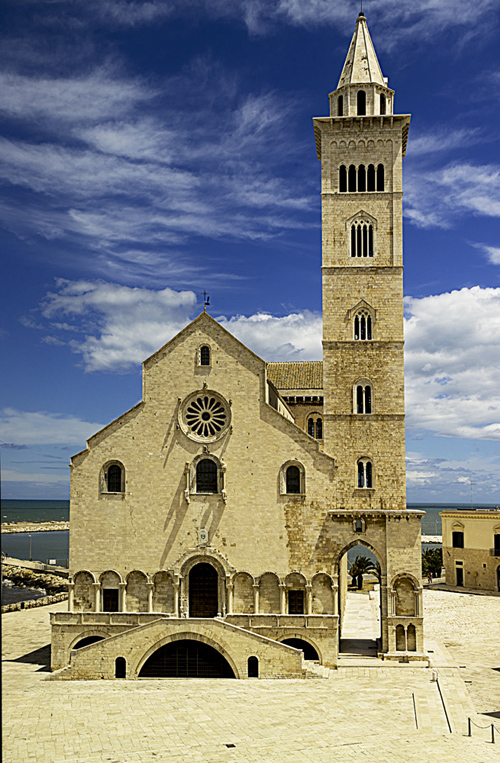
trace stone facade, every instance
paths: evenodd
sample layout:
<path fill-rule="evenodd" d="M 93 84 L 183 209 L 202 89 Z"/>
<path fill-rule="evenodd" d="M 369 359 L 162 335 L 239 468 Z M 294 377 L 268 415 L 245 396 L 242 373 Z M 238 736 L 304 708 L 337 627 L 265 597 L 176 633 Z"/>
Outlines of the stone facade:
<path fill-rule="evenodd" d="M 364 17 L 361 13 L 338 89 L 330 96 L 331 116 L 314 120 L 318 155 L 322 163 L 324 363 L 265 363 L 204 312 L 143 364 L 143 394 L 141 402 L 88 440 L 86 448 L 71 459 L 70 584 L 69 613 L 53 614 L 53 667 L 61 677 L 138 677 L 149 654 L 160 675 L 169 675 L 172 660 L 204 659 L 208 648 L 225 659 L 224 668 L 240 678 L 255 675 L 257 658 L 259 677 L 298 676 L 296 646 L 328 667 L 336 666 L 347 581 L 346 551 L 359 544 L 372 551 L 380 562 L 381 622 L 379 653 L 388 658 L 423 658 L 420 563 L 420 513 L 406 511 L 405 489 L 402 264 L 402 165 L 410 117 L 392 114 L 393 96 L 381 74 Z M 366 59 L 374 64 L 368 75 L 357 64 Z M 345 98 L 345 110 L 339 115 L 339 97 Z"/>
<path fill-rule="evenodd" d="M 489 510 L 448 510 L 441 512 L 442 528 L 443 564 L 445 568 L 446 584 L 470 589 L 500 592 L 500 508 Z"/>

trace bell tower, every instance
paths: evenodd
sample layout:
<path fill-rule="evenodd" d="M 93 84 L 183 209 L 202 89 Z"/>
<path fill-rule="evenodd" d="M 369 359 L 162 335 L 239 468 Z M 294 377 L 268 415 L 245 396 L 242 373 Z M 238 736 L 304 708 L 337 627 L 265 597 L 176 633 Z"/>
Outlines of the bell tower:
<path fill-rule="evenodd" d="M 381 71 L 364 14 L 360 13 L 337 88 L 329 96 L 330 116 L 313 119 L 318 158 L 321 162 L 323 323 L 324 450 L 336 458 L 337 470 L 335 505 L 337 509 L 406 510 L 405 471 L 403 317 L 402 208 L 402 168 L 411 116 L 393 114 L 394 95 Z"/>

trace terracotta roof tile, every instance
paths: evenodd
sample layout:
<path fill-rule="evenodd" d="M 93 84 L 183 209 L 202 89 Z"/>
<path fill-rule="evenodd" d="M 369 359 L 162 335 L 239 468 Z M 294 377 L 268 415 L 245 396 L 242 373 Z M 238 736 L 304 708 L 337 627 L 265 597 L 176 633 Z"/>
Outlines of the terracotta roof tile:
<path fill-rule="evenodd" d="M 284 389 L 288 390 L 297 389 L 317 389 L 319 390 L 323 388 L 323 365 L 322 361 L 289 361 L 287 362 L 271 362 L 266 364 L 267 368 L 268 379 L 274 384 L 277 389 Z"/>

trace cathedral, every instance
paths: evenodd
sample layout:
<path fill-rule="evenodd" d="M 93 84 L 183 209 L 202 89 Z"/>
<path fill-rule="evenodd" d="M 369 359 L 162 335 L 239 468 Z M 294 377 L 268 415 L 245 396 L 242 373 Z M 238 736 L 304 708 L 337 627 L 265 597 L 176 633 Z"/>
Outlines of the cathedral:
<path fill-rule="evenodd" d="M 310 664 L 337 667 L 348 583 L 347 552 L 355 546 L 371 550 L 380 564 L 380 632 L 376 654 L 385 660 L 424 660 L 420 545 L 422 513 L 406 509 L 405 477 L 402 216 L 402 167 L 411 116 L 394 113 L 394 94 L 381 70 L 364 15 L 360 12 L 337 88 L 329 96 L 329 116 L 313 119 L 317 156 L 321 163 L 323 326 L 323 362 L 264 362 L 205 312 L 144 362 L 142 401 L 90 438 L 85 448 L 71 459 L 69 611 L 52 613 L 52 678 L 71 679 L 166 677 L 304 678 Z"/>

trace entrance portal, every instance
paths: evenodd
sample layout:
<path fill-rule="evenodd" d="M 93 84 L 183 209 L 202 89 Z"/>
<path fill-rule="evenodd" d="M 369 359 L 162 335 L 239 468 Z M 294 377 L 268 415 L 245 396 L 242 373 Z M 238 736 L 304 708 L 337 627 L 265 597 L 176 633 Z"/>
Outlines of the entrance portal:
<path fill-rule="evenodd" d="M 187 639 L 175 641 L 161 647 L 149 657 L 139 673 L 139 677 L 148 677 L 152 678 L 165 677 L 183 678 L 187 677 L 198 678 L 234 678 L 234 672 L 225 658 L 214 648 L 201 642 Z"/>
<path fill-rule="evenodd" d="M 189 574 L 189 617 L 210 618 L 216 617 L 218 613 L 218 574 L 215 568 L 211 565 L 207 563 L 199 563 L 192 568 Z"/>
<path fill-rule="evenodd" d="M 339 602 L 340 628 L 339 653 L 346 655 L 359 655 L 376 657 L 381 640 L 381 618 L 380 565 L 374 553 L 364 545 L 358 543 L 342 555 L 339 564 Z"/>

